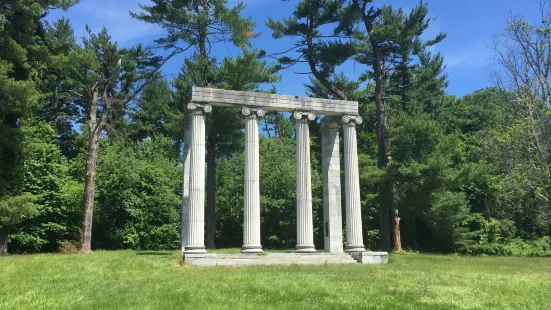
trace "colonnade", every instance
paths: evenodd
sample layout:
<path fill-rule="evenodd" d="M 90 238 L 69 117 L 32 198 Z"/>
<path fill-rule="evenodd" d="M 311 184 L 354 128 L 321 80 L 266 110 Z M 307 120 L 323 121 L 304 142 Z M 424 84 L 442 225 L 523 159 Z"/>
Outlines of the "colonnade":
<path fill-rule="evenodd" d="M 363 244 L 356 132 L 356 124 L 361 124 L 362 118 L 356 115 L 342 115 L 338 117 L 326 117 L 322 122 L 322 146 L 324 190 L 324 230 L 326 238 L 325 251 L 334 253 L 342 252 L 342 221 L 340 208 L 340 181 L 339 126 L 343 126 L 344 142 L 344 161 L 346 217 L 346 252 L 361 252 L 366 251 Z M 184 174 L 182 226 L 182 248 L 186 254 L 196 254 L 207 253 L 204 245 L 205 209 L 205 115 L 212 111 L 212 105 L 192 102 L 187 105 L 190 116 L 188 132 L 189 148 L 184 166 Z M 261 236 L 259 161 L 259 134 L 257 118 L 264 116 L 265 110 L 260 107 L 251 107 L 243 106 L 242 111 L 245 123 L 244 216 L 242 253 L 262 253 Z M 314 112 L 297 110 L 291 115 L 295 124 L 296 144 L 297 182 L 296 187 L 297 209 L 297 242 L 295 253 L 315 253 L 313 226 L 311 178 L 309 122 L 316 119 Z"/>

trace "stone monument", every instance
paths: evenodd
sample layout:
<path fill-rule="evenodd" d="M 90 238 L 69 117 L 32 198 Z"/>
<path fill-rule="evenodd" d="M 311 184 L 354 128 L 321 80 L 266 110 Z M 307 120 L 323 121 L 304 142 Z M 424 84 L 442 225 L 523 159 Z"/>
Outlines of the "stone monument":
<path fill-rule="evenodd" d="M 214 106 L 231 107 L 240 107 L 245 120 L 244 228 L 242 254 L 262 253 L 260 222 L 259 137 L 257 118 L 262 116 L 268 111 L 290 112 L 295 125 L 296 143 L 297 181 L 296 189 L 297 205 L 297 244 L 294 252 L 305 255 L 312 254 L 312 263 L 316 262 L 315 257 L 316 252 L 313 240 L 313 227 L 309 128 L 308 123 L 315 120 L 317 115 L 326 115 L 321 121 L 324 223 L 324 249 L 326 253 L 338 255 L 345 252 L 361 263 L 386 263 L 387 252 L 366 252 L 363 242 L 356 132 L 356 125 L 362 123 L 362 118 L 358 115 L 358 102 L 275 95 L 262 93 L 221 90 L 217 89 L 194 87 L 192 91 L 192 98 L 188 106 L 190 116 L 189 125 L 186 131 L 182 213 L 182 248 L 186 262 L 198 262 L 202 259 L 207 259 L 209 265 L 216 261 L 216 255 L 206 253 L 204 241 L 205 167 L 205 118 Z M 341 125 L 343 129 L 344 149 L 344 169 L 345 187 L 344 191 L 346 218 L 346 245 L 343 250 L 342 231 L 339 132 Z M 279 261 L 294 262 L 291 256 L 274 255 L 269 259 L 265 259 L 263 263 L 278 262 L 274 257 L 280 257 Z M 232 257 L 241 263 L 250 261 L 254 264 L 260 264 L 262 260 L 252 259 L 250 255 Z M 351 262 L 343 256 L 326 256 L 322 258 L 326 262 Z M 304 256 L 299 256 L 303 262 Z"/>

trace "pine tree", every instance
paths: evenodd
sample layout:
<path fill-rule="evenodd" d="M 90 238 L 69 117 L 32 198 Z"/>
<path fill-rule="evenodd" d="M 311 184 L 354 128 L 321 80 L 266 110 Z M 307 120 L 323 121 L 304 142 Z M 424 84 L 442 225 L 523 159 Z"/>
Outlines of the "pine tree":
<path fill-rule="evenodd" d="M 35 1 L 31 0 L 9 0 L 0 2 L 0 68 L 0 130 L 0 199 L 3 210 L 7 210 L 8 218 L 19 218 L 16 212 L 21 211 L 20 215 L 27 214 L 33 204 L 29 202 L 29 197 L 23 195 L 23 174 L 24 156 L 22 144 L 24 139 L 24 135 L 21 130 L 21 124 L 24 119 L 34 114 L 40 108 L 41 98 L 38 90 L 44 71 L 45 63 L 49 55 L 48 49 L 45 45 L 45 30 L 43 19 L 50 10 L 58 8 L 66 9 L 78 1 L 63 0 Z M 5 230 L 7 224 L 0 224 Z"/>
<path fill-rule="evenodd" d="M 402 102 L 407 99 L 406 92 L 399 90 L 410 85 L 411 71 L 415 64 L 410 57 L 417 56 L 427 48 L 436 44 L 445 38 L 445 34 L 439 34 L 432 40 L 423 41 L 421 37 L 430 25 L 432 18 L 428 17 L 428 9 L 426 4 L 421 3 L 408 14 L 401 9 L 394 9 L 388 5 L 378 8 L 372 4 L 373 0 L 353 0 L 348 3 L 336 32 L 345 35 L 354 36 L 366 48 L 355 56 L 359 62 L 371 68 L 366 73 L 365 78 L 371 79 L 375 82 L 374 99 L 376 107 L 377 123 L 378 157 L 378 168 L 386 170 L 391 162 L 388 116 L 388 99 L 395 94 L 402 94 Z M 379 195 L 381 200 L 380 207 L 380 248 L 386 250 L 391 248 L 391 230 L 394 238 L 392 243 L 395 250 L 401 249 L 399 240 L 398 211 L 395 206 L 395 188 L 391 181 L 387 180 L 380 184 Z M 393 79 L 399 83 L 390 83 Z"/>

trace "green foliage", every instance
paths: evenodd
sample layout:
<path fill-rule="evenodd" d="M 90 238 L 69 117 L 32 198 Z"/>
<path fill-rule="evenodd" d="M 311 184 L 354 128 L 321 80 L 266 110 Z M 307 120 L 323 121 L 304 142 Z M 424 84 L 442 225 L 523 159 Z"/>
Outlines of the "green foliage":
<path fill-rule="evenodd" d="M 37 196 L 27 193 L 25 193 L 19 196 L 3 197 L 0 201 L 0 226 L 5 227 L 10 227 L 17 224 L 21 223 L 25 219 L 33 217 L 39 214 L 40 212 L 39 206 L 35 203 L 37 199 Z"/>
<path fill-rule="evenodd" d="M 261 233 L 263 246 L 267 248 L 290 248 L 294 246 L 296 241 L 296 198 L 295 194 L 296 186 L 295 144 L 293 140 L 286 138 L 262 138 L 260 144 L 260 182 L 261 204 Z M 216 240 L 219 247 L 238 247 L 242 244 L 243 200 L 244 187 L 243 183 L 244 165 L 244 156 L 242 152 L 230 158 L 220 160 L 217 165 L 217 197 L 218 215 Z M 319 169 L 319 163 L 314 160 L 312 164 L 312 186 L 316 243 L 322 243 L 322 224 L 323 220 L 321 194 L 322 187 Z"/>
<path fill-rule="evenodd" d="M 133 17 L 148 23 L 153 23 L 167 30 L 168 35 L 155 41 L 166 49 L 174 49 L 178 53 L 193 47 L 202 50 L 200 54 L 205 55 L 206 44 L 205 40 L 212 44 L 227 40 L 240 47 L 247 46 L 249 39 L 253 36 L 252 32 L 254 25 L 250 18 L 243 18 L 239 15 L 246 6 L 240 2 L 232 8 L 228 7 L 228 0 L 218 0 L 207 2 L 196 0 L 175 1 L 171 0 L 154 0 L 152 5 L 139 5 L 146 13 L 132 13 Z"/>
<path fill-rule="evenodd" d="M 179 243 L 181 173 L 173 156 L 171 140 L 163 137 L 155 137 L 151 139 L 146 139 L 130 146 L 119 142 L 102 141 L 104 150 L 98 161 L 97 192 L 96 191 L 97 211 L 94 220 L 94 234 L 93 242 L 96 248 L 169 249 L 175 248 Z"/>
<path fill-rule="evenodd" d="M 133 141 L 138 141 L 158 135 L 169 136 L 177 143 L 183 140 L 183 115 L 184 107 L 180 100 L 175 100 L 173 92 L 167 80 L 162 79 L 148 84 L 144 89 L 136 105 L 132 106 L 130 114 L 131 120 L 129 127 L 129 136 Z"/>
<path fill-rule="evenodd" d="M 515 237 L 517 230 L 513 221 L 505 219 L 499 220 L 492 218 L 487 220 L 480 214 L 474 213 L 464 222 L 464 226 L 469 229 L 468 239 L 460 243 L 459 251 L 463 253 L 474 255 L 486 254 L 487 255 L 514 256 L 551 256 L 551 240 L 549 236 L 545 236 L 534 240 L 527 240 Z"/>
<path fill-rule="evenodd" d="M 23 154 L 22 145 L 24 137 L 19 126 L 19 120 L 23 117 L 31 115 L 31 111 L 36 105 L 39 93 L 35 90 L 33 81 L 23 80 L 18 80 L 9 77 L 13 71 L 11 70 L 13 66 L 0 59 L 0 92 L 2 95 L 0 98 L 0 197 L 11 194 L 16 196 L 21 192 L 23 185 L 23 181 L 21 177 L 23 169 Z"/>
<path fill-rule="evenodd" d="M 75 184 L 69 180 L 67 163 L 57 144 L 55 130 L 45 122 L 28 120 L 23 124 L 22 130 L 26 138 L 23 147 L 25 156 L 24 169 L 24 191 L 38 196 L 36 204 L 40 206 L 41 214 L 21 224 L 11 237 L 13 245 L 20 251 L 53 251 L 57 249 L 58 240 L 73 239 L 78 237 L 78 230 L 74 227 L 78 224 L 80 210 L 79 206 L 82 193 L 82 186 Z"/>

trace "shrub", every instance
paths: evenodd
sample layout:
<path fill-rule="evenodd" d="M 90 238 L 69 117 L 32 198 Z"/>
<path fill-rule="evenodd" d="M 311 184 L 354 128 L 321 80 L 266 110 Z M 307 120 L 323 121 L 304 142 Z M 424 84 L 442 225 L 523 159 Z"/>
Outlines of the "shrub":
<path fill-rule="evenodd" d="M 59 246 L 59 252 L 63 254 L 71 254 L 78 253 L 80 247 L 80 243 L 76 241 L 72 241 L 64 240 L 58 242 Z"/>

